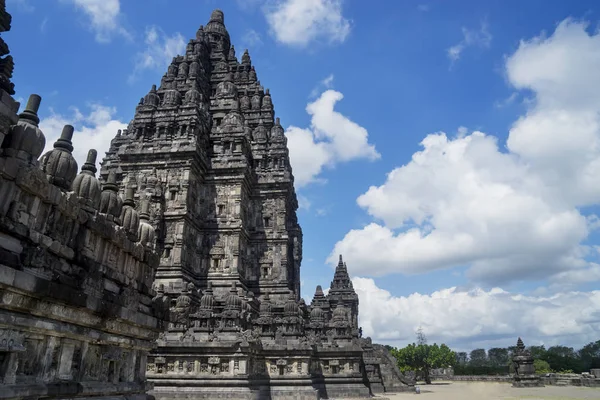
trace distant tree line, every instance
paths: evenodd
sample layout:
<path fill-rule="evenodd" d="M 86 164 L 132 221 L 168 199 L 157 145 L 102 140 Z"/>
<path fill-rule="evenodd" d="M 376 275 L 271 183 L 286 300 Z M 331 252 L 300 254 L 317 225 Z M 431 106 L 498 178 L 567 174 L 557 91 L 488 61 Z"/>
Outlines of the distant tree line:
<path fill-rule="evenodd" d="M 403 372 L 414 371 L 418 379 L 430 384 L 431 380 L 430 374 L 433 369 L 453 367 L 455 375 L 505 375 L 513 372 L 512 367 L 512 358 L 516 349 L 516 345 L 504 348 L 476 349 L 469 352 L 454 352 L 445 344 L 427 344 L 427 340 L 421 329 L 417 333 L 417 342 L 402 348 L 387 347 L 397 360 L 399 369 Z M 590 343 L 577 350 L 571 347 L 563 346 L 552 346 L 547 349 L 543 346 L 533 346 L 527 347 L 534 359 L 534 363 L 537 373 L 561 372 L 566 373 L 570 372 L 577 373 L 587 372 L 591 369 L 600 368 L 600 340 Z"/>
<path fill-rule="evenodd" d="M 546 349 L 544 345 L 527 347 L 534 359 L 534 364 L 537 373 L 564 372 L 582 373 L 594 368 L 600 368 L 600 340 L 588 344 L 577 350 L 571 347 L 563 346 L 553 346 Z M 454 365 L 454 371 L 456 375 L 488 375 L 512 373 L 512 358 L 517 347 L 512 346 L 505 348 L 492 348 L 487 351 L 483 349 L 475 349 L 468 354 L 464 352 L 456 352 L 456 361 Z"/>

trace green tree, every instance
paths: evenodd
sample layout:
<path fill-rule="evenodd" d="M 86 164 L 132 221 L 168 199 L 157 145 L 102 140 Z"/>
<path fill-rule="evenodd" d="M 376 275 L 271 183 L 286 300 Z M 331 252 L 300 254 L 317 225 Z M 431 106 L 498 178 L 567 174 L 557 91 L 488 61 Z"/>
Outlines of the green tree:
<path fill-rule="evenodd" d="M 466 352 L 456 352 L 456 365 L 466 365 L 468 361 L 468 356 Z"/>
<path fill-rule="evenodd" d="M 431 383 L 430 373 L 431 369 L 444 368 L 455 365 L 456 359 L 456 354 L 445 344 L 439 345 L 435 344 L 429 346 L 421 328 L 417 333 L 417 339 L 418 343 L 413 343 L 403 348 L 392 350 L 392 354 L 396 357 L 399 369 L 403 372 L 411 371 L 415 371 L 427 384 Z"/>
<path fill-rule="evenodd" d="M 582 368 L 586 371 L 588 371 L 593 368 L 600 368 L 600 340 L 589 343 L 579 350 L 578 353 L 581 363 Z"/>
<path fill-rule="evenodd" d="M 553 372 L 548 362 L 541 359 L 536 359 L 535 358 L 534 363 L 535 372 L 541 374 L 549 373 Z"/>
<path fill-rule="evenodd" d="M 572 347 L 562 346 L 551 346 L 547 351 L 545 357 L 545 361 L 547 361 L 552 369 L 556 371 L 564 371 L 571 370 L 577 373 L 584 372 L 584 367 L 578 353 Z"/>
<path fill-rule="evenodd" d="M 487 356 L 486 351 L 485 349 L 475 349 L 470 352 L 470 359 L 469 364 L 474 367 L 482 367 L 487 365 L 488 360 Z"/>
<path fill-rule="evenodd" d="M 531 346 L 527 348 L 530 352 L 530 353 L 535 360 L 539 359 L 542 360 L 546 360 L 546 356 L 547 352 L 544 345 L 540 345 L 542 346 Z"/>
<path fill-rule="evenodd" d="M 488 360 L 490 365 L 494 367 L 503 366 L 507 365 L 509 357 L 508 349 L 504 348 L 490 348 L 488 351 Z"/>

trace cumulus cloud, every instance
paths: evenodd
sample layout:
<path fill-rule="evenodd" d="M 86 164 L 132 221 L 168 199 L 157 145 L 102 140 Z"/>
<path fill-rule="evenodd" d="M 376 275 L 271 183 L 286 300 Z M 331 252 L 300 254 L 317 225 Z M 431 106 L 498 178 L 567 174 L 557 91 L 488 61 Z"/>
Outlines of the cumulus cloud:
<path fill-rule="evenodd" d="M 95 34 L 95 38 L 97 42 L 104 43 L 110 42 L 116 34 L 131 40 L 131 34 L 121 25 L 122 16 L 120 6 L 120 0 L 60 0 L 64 2 L 72 4 L 78 10 L 84 13 L 89 19 L 89 27 Z"/>
<path fill-rule="evenodd" d="M 130 82 L 134 81 L 142 71 L 146 69 L 163 70 L 169 65 L 173 58 L 180 54 L 184 53 L 186 45 L 184 37 L 178 32 L 170 36 L 165 33 L 162 29 L 156 26 L 147 26 L 145 33 L 145 50 L 136 54 L 134 71 L 129 77 Z"/>
<path fill-rule="evenodd" d="M 504 151 L 499 149 L 496 138 L 479 131 L 449 139 L 444 133 L 429 134 L 422 142 L 423 150 L 414 154 L 410 162 L 391 171 L 382 185 L 369 188 L 356 202 L 377 220 L 363 228 L 350 231 L 337 243 L 328 260 L 333 265 L 337 254 L 342 253 L 353 261 L 350 266 L 354 274 L 383 275 L 393 273 L 420 273 L 456 266 L 469 266 L 467 276 L 476 281 L 494 285 L 520 279 L 547 279 L 559 283 L 580 283 L 585 275 L 589 281 L 599 280 L 598 267 L 588 261 L 596 253 L 582 243 L 597 226 L 597 216 L 583 216 L 579 208 L 600 203 L 600 95 L 593 90 L 600 82 L 600 35 L 587 33 L 585 24 L 568 20 L 561 23 L 551 37 L 538 37 L 522 42 L 516 52 L 507 58 L 506 71 L 509 82 L 517 89 L 532 91 L 534 99 L 526 113 L 512 125 Z"/>
<path fill-rule="evenodd" d="M 44 152 L 51 150 L 55 141 L 60 137 L 64 125 L 69 124 L 75 126 L 75 132 L 73 136 L 73 155 L 77 162 L 80 169 L 86 159 L 87 153 L 90 149 L 96 149 L 98 152 L 97 167 L 99 168 L 100 162 L 108 149 L 111 141 L 114 137 L 119 129 L 125 129 L 127 124 L 115 118 L 116 110 L 114 107 L 109 107 L 98 104 L 90 104 L 89 111 L 86 115 L 76 108 L 72 108 L 70 115 L 64 115 L 53 112 L 47 117 L 41 119 L 39 128 L 43 131 L 46 138 L 46 145 Z"/>
<path fill-rule="evenodd" d="M 491 44 L 492 38 L 487 22 L 483 21 L 479 30 L 470 29 L 463 27 L 462 28 L 463 39 L 455 45 L 447 49 L 447 55 L 452 64 L 459 60 L 464 50 L 469 47 L 489 48 Z"/>
<path fill-rule="evenodd" d="M 597 333 L 600 328 L 600 291 L 584 292 L 567 292 L 545 296 L 528 296 L 512 293 L 496 288 L 486 291 L 478 288 L 468 291 L 463 291 L 453 287 L 426 294 L 415 293 L 408 296 L 397 297 L 378 287 L 372 279 L 358 277 L 353 279 L 353 285 L 360 298 L 359 321 L 366 336 L 370 336 L 377 342 L 386 342 L 396 346 L 402 346 L 415 340 L 415 331 L 421 326 L 430 342 L 443 342 L 458 350 L 469 350 L 479 347 L 487 348 L 491 347 L 514 345 L 518 336 L 523 337 L 527 345 L 554 345 L 568 343 L 573 346 L 579 346 L 597 340 Z"/>
<path fill-rule="evenodd" d="M 291 126 L 286 130 L 290 155 L 290 159 L 294 173 L 296 187 L 299 188 L 313 182 L 323 181 L 319 176 L 324 167 L 334 165 L 339 162 L 345 162 L 357 159 L 377 160 L 380 155 L 372 144 L 368 144 L 368 131 L 342 114 L 334 110 L 335 104 L 344 98 L 342 93 L 332 90 L 327 90 L 317 99 L 307 105 L 306 110 L 311 117 L 311 125 L 308 129 Z"/>
<path fill-rule="evenodd" d="M 339 43 L 344 41 L 350 32 L 351 24 L 349 20 L 342 15 L 342 0 L 279 0 L 264 8 L 266 18 L 273 35 L 278 42 L 288 45 L 299 47 L 305 47 L 309 44 L 316 41 L 325 41 L 329 43 Z"/>

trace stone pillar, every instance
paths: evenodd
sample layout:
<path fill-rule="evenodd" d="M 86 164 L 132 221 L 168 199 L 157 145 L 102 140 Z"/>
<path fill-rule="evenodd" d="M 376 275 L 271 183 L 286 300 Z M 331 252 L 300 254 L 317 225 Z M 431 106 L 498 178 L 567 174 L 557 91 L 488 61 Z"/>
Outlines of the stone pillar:
<path fill-rule="evenodd" d="M 58 370 L 58 378 L 64 380 L 70 380 L 73 378 L 71 369 L 73 357 L 73 354 L 75 349 L 75 345 L 72 341 L 63 340 L 63 343 L 59 361 Z"/>

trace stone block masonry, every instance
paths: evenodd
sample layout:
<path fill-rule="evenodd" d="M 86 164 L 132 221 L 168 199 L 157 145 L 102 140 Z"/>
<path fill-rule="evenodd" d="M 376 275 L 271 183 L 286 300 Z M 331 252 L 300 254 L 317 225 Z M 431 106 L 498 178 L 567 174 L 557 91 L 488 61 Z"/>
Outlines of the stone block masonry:
<path fill-rule="evenodd" d="M 358 324 L 358 298 L 341 255 L 327 296 L 319 285 L 309 306 L 300 297 L 300 268 L 302 257 L 302 232 L 295 213 L 298 207 L 286 139 L 269 90 L 262 87 L 247 50 L 238 62 L 221 11 L 216 10 L 188 44 L 184 55 L 174 57 L 163 79 L 142 98 L 127 129 L 116 132 L 97 177 L 95 149 L 80 168 L 72 155 L 74 127 L 67 125 L 51 151 L 41 156 L 46 140 L 38 125 L 41 97 L 32 94 L 24 111 L 17 116 L 18 103 L 13 100 L 12 57 L 0 58 L 0 399 L 151 399 L 291 399 L 368 398 L 372 393 L 411 390 L 413 385 L 404 379 L 384 347 L 376 347 L 363 336 Z M 0 31 L 10 28 L 10 18 L 0 0 Z M 8 47 L 0 40 L 0 57 L 8 53 Z"/>

